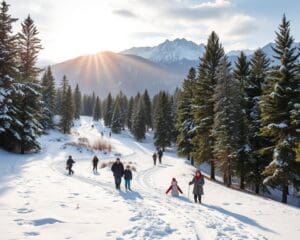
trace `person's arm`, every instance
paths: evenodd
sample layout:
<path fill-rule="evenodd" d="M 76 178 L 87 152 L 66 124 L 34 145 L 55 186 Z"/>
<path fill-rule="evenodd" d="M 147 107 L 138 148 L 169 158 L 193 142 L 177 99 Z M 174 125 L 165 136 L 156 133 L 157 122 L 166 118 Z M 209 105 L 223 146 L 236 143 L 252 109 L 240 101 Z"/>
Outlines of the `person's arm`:
<path fill-rule="evenodd" d="M 180 193 L 183 194 L 183 193 L 179 186 L 177 184 L 177 188 Z"/>
<path fill-rule="evenodd" d="M 132 180 L 132 171 L 129 171 L 130 175 L 130 180 Z"/>
<path fill-rule="evenodd" d="M 115 164 L 113 164 L 111 168 L 111 171 L 114 172 Z"/>
<path fill-rule="evenodd" d="M 189 185 L 190 185 L 194 184 L 195 180 L 195 179 L 194 177 L 190 183 L 189 181 Z"/>
<path fill-rule="evenodd" d="M 172 185 L 171 185 L 166 192 L 167 195 L 172 188 Z"/>

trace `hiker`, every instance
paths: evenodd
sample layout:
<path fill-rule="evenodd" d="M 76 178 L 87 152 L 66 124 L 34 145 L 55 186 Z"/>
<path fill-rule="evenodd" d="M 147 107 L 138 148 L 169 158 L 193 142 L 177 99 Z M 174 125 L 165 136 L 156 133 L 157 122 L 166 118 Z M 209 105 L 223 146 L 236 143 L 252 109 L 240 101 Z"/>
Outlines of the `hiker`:
<path fill-rule="evenodd" d="M 72 156 L 70 155 L 66 163 L 66 169 L 70 172 L 67 174 L 72 175 L 74 174 L 74 171 L 72 169 L 73 165 L 75 162 L 72 158 Z"/>
<path fill-rule="evenodd" d="M 125 189 L 131 191 L 132 191 L 130 185 L 130 183 L 132 179 L 132 170 L 131 172 L 130 167 L 128 164 L 124 172 L 125 185 Z"/>
<path fill-rule="evenodd" d="M 204 194 L 203 189 L 204 181 L 204 177 L 199 170 L 197 170 L 195 175 L 193 179 L 189 184 L 190 185 L 194 184 L 193 192 L 194 196 L 194 200 L 196 204 L 198 198 L 198 201 L 201 205 L 201 195 L 203 195 Z"/>
<path fill-rule="evenodd" d="M 182 190 L 180 188 L 177 183 L 177 181 L 174 177 L 171 182 L 171 185 L 166 192 L 167 195 L 171 190 L 171 195 L 174 197 L 178 197 L 180 192 L 182 194 L 183 194 Z"/>
<path fill-rule="evenodd" d="M 111 138 L 111 132 L 109 132 L 109 138 Z"/>
<path fill-rule="evenodd" d="M 121 181 L 122 177 L 124 174 L 124 167 L 119 158 L 117 158 L 115 162 L 113 164 L 111 168 L 112 171 L 114 176 L 116 188 L 117 189 L 121 190 L 120 189 Z"/>
<path fill-rule="evenodd" d="M 158 150 L 158 154 L 159 162 L 161 165 L 162 161 L 163 152 L 161 148 Z"/>
<path fill-rule="evenodd" d="M 101 137 L 105 136 L 104 135 L 103 131 L 101 131 Z"/>
<path fill-rule="evenodd" d="M 92 161 L 93 165 L 93 172 L 96 173 L 97 173 L 97 168 L 99 160 L 96 155 L 95 155 Z"/>
<path fill-rule="evenodd" d="M 152 156 L 154 164 L 154 167 L 156 165 L 157 157 L 157 153 L 155 151 Z"/>

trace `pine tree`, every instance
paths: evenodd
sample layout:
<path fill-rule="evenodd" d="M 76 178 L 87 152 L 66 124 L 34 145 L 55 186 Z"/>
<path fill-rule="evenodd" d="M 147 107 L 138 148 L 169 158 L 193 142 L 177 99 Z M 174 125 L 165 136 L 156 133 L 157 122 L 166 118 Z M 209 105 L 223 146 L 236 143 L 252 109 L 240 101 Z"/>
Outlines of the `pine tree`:
<path fill-rule="evenodd" d="M 104 118 L 104 120 L 105 126 L 110 127 L 111 127 L 112 116 L 113 106 L 113 100 L 111 94 L 112 93 L 109 93 L 105 101 Z"/>
<path fill-rule="evenodd" d="M 77 84 L 75 89 L 74 96 L 74 118 L 76 119 L 80 119 L 81 103 L 81 92 L 80 92 L 78 84 Z"/>
<path fill-rule="evenodd" d="M 60 112 L 61 118 L 60 125 L 62 130 L 64 134 L 66 134 L 70 133 L 71 127 L 73 123 L 74 109 L 72 92 L 71 88 L 68 83 L 66 76 L 63 77 L 62 86 L 62 103 L 61 114 Z"/>
<path fill-rule="evenodd" d="M 128 108 L 126 116 L 126 125 L 131 132 L 132 129 L 132 117 L 134 105 L 134 101 L 133 97 L 130 97 L 128 105 Z"/>
<path fill-rule="evenodd" d="M 36 65 L 38 54 L 42 47 L 40 43 L 42 41 L 37 36 L 39 33 L 30 16 L 28 16 L 21 25 L 22 29 L 18 36 L 18 51 L 19 57 L 18 66 L 19 78 L 22 83 L 24 83 L 23 90 L 23 96 L 18 99 L 18 103 L 20 106 L 21 111 L 19 114 L 19 119 L 23 126 L 18 130 L 21 137 L 20 143 L 20 151 L 23 155 L 28 150 L 39 149 L 40 147 L 36 139 L 42 132 L 43 127 L 39 122 L 46 117 L 42 116 L 43 110 L 42 93 L 41 95 L 42 88 L 37 78 L 40 70 Z"/>
<path fill-rule="evenodd" d="M 68 85 L 67 90 L 63 96 L 63 104 L 65 104 L 65 106 L 61 121 L 61 126 L 64 134 L 69 134 L 73 123 L 74 109 L 72 91 L 70 85 L 69 87 Z"/>
<path fill-rule="evenodd" d="M 239 84 L 237 80 L 233 78 L 232 74 L 230 72 L 230 63 L 229 65 L 226 55 L 222 60 L 218 72 L 218 80 L 214 96 L 215 104 L 214 109 L 215 113 L 214 120 L 213 135 L 215 139 L 214 144 L 214 152 L 216 159 L 216 165 L 223 173 L 223 181 L 227 186 L 231 186 L 232 176 L 235 169 L 239 147 L 240 137 L 240 131 L 239 124 L 241 112 L 241 104 L 240 106 L 241 97 L 239 93 Z"/>
<path fill-rule="evenodd" d="M 151 102 L 147 89 L 144 92 L 143 97 L 142 95 L 143 100 L 145 116 L 145 120 L 146 128 L 147 130 L 152 127 L 152 114 L 151 110 L 152 110 Z"/>
<path fill-rule="evenodd" d="M 122 95 L 119 95 L 116 99 L 114 103 L 112 118 L 111 129 L 113 133 L 120 133 L 122 129 L 122 116 L 121 107 Z"/>
<path fill-rule="evenodd" d="M 93 113 L 93 120 L 95 121 L 99 121 L 101 117 L 101 103 L 99 98 L 97 95 L 96 99 Z"/>
<path fill-rule="evenodd" d="M 177 141 L 177 150 L 180 155 L 186 156 L 190 159 L 193 148 L 192 140 L 193 136 L 193 130 L 195 125 L 192 113 L 193 95 L 193 90 L 195 85 L 196 79 L 196 70 L 193 68 L 191 68 L 187 77 L 183 82 L 182 91 L 179 97 L 177 110 L 176 127 L 178 132 Z"/>
<path fill-rule="evenodd" d="M 211 171 L 210 175 L 211 179 L 215 179 L 215 172 L 213 151 L 214 141 L 212 133 L 214 116 L 214 102 L 213 97 L 217 81 L 216 77 L 217 73 L 217 68 L 221 60 L 224 55 L 224 51 L 222 46 L 216 33 L 212 32 L 208 39 L 208 41 L 205 49 L 205 53 L 202 59 L 198 68 L 198 77 L 195 88 L 193 93 L 194 99 L 193 108 L 193 112 L 195 127 L 195 132 L 193 140 L 194 149 L 192 154 L 197 162 L 201 163 L 206 161 L 210 163 Z"/>
<path fill-rule="evenodd" d="M 171 145 L 172 135 L 172 127 L 170 127 L 172 120 L 171 110 L 171 106 L 168 95 L 165 91 L 159 93 L 157 107 L 156 107 L 154 119 L 155 118 L 154 124 L 155 122 L 154 129 L 154 142 L 155 146 L 161 148 L 166 149 L 164 148 Z"/>
<path fill-rule="evenodd" d="M 15 77 L 16 75 L 16 60 L 17 56 L 16 45 L 16 37 L 13 33 L 12 24 L 18 20 L 11 17 L 9 13 L 9 5 L 3 0 L 0 5 L 0 145 L 10 150 L 14 147 L 13 145 L 15 142 L 20 140 L 20 136 L 18 132 L 18 128 L 22 127 L 22 123 L 19 121 L 18 116 L 20 109 L 15 103 L 15 99 L 23 94 L 20 88 L 22 85 L 16 83 Z"/>
<path fill-rule="evenodd" d="M 44 103 L 45 108 L 44 109 L 44 113 L 45 119 L 43 120 L 44 122 L 43 124 L 45 128 L 52 127 L 53 123 L 52 119 L 56 111 L 55 109 L 56 107 L 55 100 L 56 102 L 56 98 L 55 81 L 52 73 L 50 65 L 48 68 L 46 68 L 42 78 L 41 87 L 42 85 L 42 99 Z"/>
<path fill-rule="evenodd" d="M 265 154 L 260 150 L 264 147 L 268 146 L 269 142 L 267 138 L 261 136 L 259 132 L 261 127 L 260 114 L 259 103 L 261 99 L 262 89 L 266 81 L 267 72 L 269 68 L 270 61 L 261 49 L 258 49 L 254 54 L 251 60 L 250 65 L 250 74 L 249 83 L 246 89 L 248 100 L 248 106 L 249 112 L 248 116 L 249 125 L 248 130 L 249 142 L 252 153 L 251 152 L 252 157 L 249 168 L 249 172 L 246 181 L 251 184 L 255 185 L 255 193 L 259 193 L 260 189 L 263 187 L 263 176 L 262 174 L 266 166 L 269 162 L 270 154 Z"/>
<path fill-rule="evenodd" d="M 131 132 L 138 141 L 140 141 L 145 138 L 146 129 L 145 120 L 145 116 L 143 100 L 138 93 L 135 100 L 137 102 L 134 104 L 132 116 L 131 125 Z"/>
<path fill-rule="evenodd" d="M 235 79 L 239 81 L 240 96 L 242 97 L 241 102 L 241 109 L 242 113 L 241 118 L 239 122 L 240 134 L 241 134 L 240 139 L 240 146 L 238 156 L 237 169 L 237 173 L 240 178 L 240 188 L 243 189 L 245 188 L 245 184 L 246 172 L 249 167 L 250 162 L 251 158 L 251 150 L 249 142 L 248 130 L 249 124 L 248 120 L 247 115 L 249 115 L 249 99 L 247 95 L 246 89 L 249 83 L 250 67 L 249 69 L 250 64 L 247 59 L 245 55 L 242 50 L 235 64 L 235 68 L 233 74 Z"/>
<path fill-rule="evenodd" d="M 268 78 L 267 83 L 267 89 L 264 93 L 261 104 L 262 116 L 262 135 L 271 138 L 273 153 L 273 157 L 272 161 L 266 168 L 264 172 L 266 177 L 264 183 L 274 187 L 279 186 L 282 190 L 282 202 L 286 203 L 288 193 L 289 185 L 294 183 L 294 187 L 299 187 L 300 173 L 300 163 L 296 161 L 296 146 L 299 141 L 299 133 L 300 125 L 299 121 L 300 115 L 300 97 L 299 74 L 299 70 L 296 64 L 298 55 L 293 44 L 294 40 L 290 33 L 290 23 L 284 15 L 278 31 L 276 33 L 275 46 L 273 49 L 276 58 L 280 60 L 281 66 L 274 69 Z"/>

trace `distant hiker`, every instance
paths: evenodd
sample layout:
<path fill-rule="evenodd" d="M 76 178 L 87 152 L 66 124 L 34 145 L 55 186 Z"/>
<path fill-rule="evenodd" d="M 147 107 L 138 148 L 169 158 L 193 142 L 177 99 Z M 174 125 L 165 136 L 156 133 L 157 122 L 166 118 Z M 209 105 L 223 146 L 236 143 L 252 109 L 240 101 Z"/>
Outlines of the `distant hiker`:
<path fill-rule="evenodd" d="M 158 154 L 159 162 L 161 165 L 162 161 L 163 152 L 161 148 L 158 150 Z"/>
<path fill-rule="evenodd" d="M 193 179 L 189 184 L 190 185 L 194 184 L 193 192 L 194 196 L 195 203 L 197 203 L 197 198 L 200 204 L 201 202 L 201 195 L 203 195 L 204 194 L 203 189 L 204 182 L 204 178 L 200 171 L 198 170 L 197 170 L 195 175 Z"/>
<path fill-rule="evenodd" d="M 91 125 L 92 128 L 94 128 L 94 125 Z"/>
<path fill-rule="evenodd" d="M 109 137 L 111 137 L 111 132 L 109 132 Z"/>
<path fill-rule="evenodd" d="M 120 189 L 121 181 L 122 177 L 124 174 L 124 167 L 119 158 L 117 158 L 115 162 L 113 164 L 111 168 L 112 171 L 114 176 L 115 181 L 116 189 Z"/>
<path fill-rule="evenodd" d="M 171 182 L 171 185 L 166 192 L 167 195 L 171 190 L 171 195 L 174 197 L 178 197 L 180 192 L 182 194 L 183 194 L 182 190 L 180 188 L 177 183 L 177 181 L 174 177 Z"/>
<path fill-rule="evenodd" d="M 131 188 L 130 183 L 132 179 L 132 171 L 130 170 L 130 166 L 128 165 L 125 170 L 124 173 L 125 185 L 125 189 L 131 191 L 132 191 Z"/>
<path fill-rule="evenodd" d="M 72 155 L 71 157 L 70 155 L 66 163 L 66 169 L 70 172 L 67 174 L 72 175 L 74 174 L 74 171 L 72 170 L 73 164 L 76 162 L 72 159 Z"/>
<path fill-rule="evenodd" d="M 97 173 L 97 168 L 99 160 L 96 155 L 95 155 L 92 161 L 93 165 L 93 172 L 96 173 Z"/>
<path fill-rule="evenodd" d="M 101 137 L 105 136 L 104 135 L 103 131 L 101 131 Z"/>
<path fill-rule="evenodd" d="M 157 157 L 157 153 L 155 151 L 152 156 L 154 164 L 155 165 L 156 165 Z"/>

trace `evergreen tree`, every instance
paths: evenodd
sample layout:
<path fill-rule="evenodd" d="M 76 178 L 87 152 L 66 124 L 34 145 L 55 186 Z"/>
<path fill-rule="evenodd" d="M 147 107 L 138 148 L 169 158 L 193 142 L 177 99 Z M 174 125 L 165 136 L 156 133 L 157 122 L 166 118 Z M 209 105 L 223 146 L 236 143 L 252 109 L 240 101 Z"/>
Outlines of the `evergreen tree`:
<path fill-rule="evenodd" d="M 10 17 L 12 16 L 8 13 L 9 9 L 9 5 L 3 0 L 0 5 L 0 145 L 10 150 L 14 147 L 13 145 L 15 142 L 20 140 L 20 136 L 18 132 L 18 128 L 22 127 L 22 123 L 18 120 L 18 114 L 20 110 L 15 101 L 16 98 L 23 94 L 20 88 L 20 84 L 17 84 L 15 79 L 16 73 L 16 59 L 17 55 L 16 46 L 16 36 L 12 32 L 12 25 L 17 19 Z"/>
<path fill-rule="evenodd" d="M 61 98 L 62 96 L 61 103 L 62 105 L 61 110 L 61 114 L 60 112 L 61 118 L 60 125 L 62 130 L 64 134 L 66 134 L 70 133 L 70 130 L 73 123 L 74 110 L 72 92 L 71 88 L 69 85 L 66 76 L 64 76 L 62 82 L 62 93 Z"/>
<path fill-rule="evenodd" d="M 136 139 L 136 140 L 140 141 L 145 138 L 146 129 L 145 120 L 145 116 L 143 100 L 140 96 L 139 93 L 136 97 L 136 102 L 134 105 L 132 116 L 131 125 L 131 131 L 134 136 Z"/>
<path fill-rule="evenodd" d="M 52 119 L 55 113 L 55 106 L 56 108 L 55 100 L 56 94 L 55 85 L 55 81 L 52 73 L 50 65 L 48 68 L 46 68 L 44 73 L 42 77 L 42 83 L 41 81 L 42 89 L 42 99 L 44 103 L 45 108 L 44 109 L 44 113 L 45 119 L 43 124 L 45 128 L 50 127 L 54 124 L 53 123 Z"/>
<path fill-rule="evenodd" d="M 145 119 L 146 129 L 148 129 L 152 127 L 152 114 L 151 110 L 152 110 L 150 97 L 149 96 L 147 89 L 144 92 L 143 97 L 142 95 L 143 100 L 145 116 Z"/>
<path fill-rule="evenodd" d="M 111 94 L 112 93 L 109 93 L 105 101 L 104 118 L 104 120 L 105 126 L 110 127 L 111 127 L 112 116 L 113 108 L 113 100 Z"/>
<path fill-rule="evenodd" d="M 300 101 L 299 70 L 296 64 L 298 56 L 296 49 L 293 45 L 294 40 L 290 33 L 290 23 L 284 15 L 278 31 L 276 33 L 275 46 L 273 49 L 276 58 L 280 60 L 281 66 L 274 69 L 268 78 L 267 83 L 267 89 L 264 93 L 261 105 L 262 115 L 262 127 L 261 131 L 263 136 L 271 138 L 273 153 L 273 158 L 271 162 L 266 168 L 264 172 L 266 177 L 264 183 L 274 187 L 279 186 L 282 190 L 282 202 L 286 203 L 288 193 L 289 185 L 294 183 L 294 187 L 299 187 L 300 171 L 300 163 L 296 161 L 296 146 L 299 141 L 299 131 L 300 125 L 299 121 L 300 115 Z"/>
<path fill-rule="evenodd" d="M 80 92 L 78 84 L 77 84 L 75 89 L 74 96 L 74 118 L 76 119 L 80 119 L 81 103 L 81 92 Z"/>
<path fill-rule="evenodd" d="M 191 68 L 187 77 L 183 82 L 182 91 L 180 95 L 179 94 L 179 99 L 177 109 L 176 127 L 178 132 L 177 141 L 177 150 L 180 155 L 186 156 L 190 159 L 193 148 L 192 140 L 193 136 L 193 130 L 195 125 L 192 113 L 193 95 L 193 90 L 195 85 L 196 79 L 196 70 L 193 68 Z"/>
<path fill-rule="evenodd" d="M 194 148 L 192 154 L 196 161 L 200 163 L 206 161 L 210 163 L 211 167 L 211 171 L 210 175 L 211 179 L 215 179 L 215 172 L 213 151 L 214 141 L 212 133 L 213 124 L 214 116 L 214 102 L 213 97 L 217 80 L 216 78 L 218 65 L 220 64 L 220 61 L 224 55 L 224 51 L 222 46 L 219 41 L 219 38 L 215 32 L 212 32 L 208 39 L 207 44 L 205 48 L 205 52 L 203 57 L 198 68 L 198 78 L 194 90 L 193 94 L 194 98 L 193 108 L 193 112 L 195 127 L 195 131 L 193 141 Z"/>
<path fill-rule="evenodd" d="M 249 83 L 246 89 L 246 91 L 248 98 L 248 107 L 249 111 L 248 118 L 249 124 L 248 131 L 249 141 L 250 147 L 252 151 L 252 157 L 249 168 L 249 173 L 246 180 L 249 183 L 255 185 L 255 193 L 259 193 L 261 187 L 263 187 L 263 176 L 262 174 L 266 166 L 269 162 L 270 157 L 270 153 L 267 154 L 260 150 L 270 144 L 267 138 L 260 135 L 259 131 L 261 126 L 260 115 L 259 103 L 261 99 L 262 89 L 266 81 L 267 72 L 269 68 L 270 61 L 261 49 L 258 49 L 254 54 L 251 60 L 250 65 L 250 74 Z"/>
<path fill-rule="evenodd" d="M 134 105 L 134 98 L 132 97 L 130 97 L 128 105 L 128 108 L 126 116 L 126 125 L 131 132 L 132 129 L 132 117 Z"/>
<path fill-rule="evenodd" d="M 55 97 L 56 95 L 55 102 L 55 111 L 54 111 L 56 115 L 61 115 L 62 109 L 62 91 L 61 89 L 57 89 L 56 92 Z"/>
<path fill-rule="evenodd" d="M 63 92 L 62 105 L 63 103 L 65 107 L 63 109 L 61 121 L 61 127 L 64 134 L 69 134 L 73 123 L 74 110 L 73 97 L 71 87 L 67 85 L 67 89 L 66 92 Z"/>
<path fill-rule="evenodd" d="M 230 72 L 230 63 L 229 65 L 226 55 L 222 60 L 218 72 L 218 80 L 214 96 L 215 104 L 214 109 L 215 113 L 214 122 L 213 135 L 215 139 L 214 144 L 214 152 L 216 159 L 216 164 L 223 173 L 223 180 L 226 185 L 230 186 L 236 163 L 239 148 L 240 138 L 240 131 L 239 124 L 241 112 L 240 104 L 241 98 L 239 91 L 239 84 L 237 80 L 233 78 Z"/>
<path fill-rule="evenodd" d="M 96 100 L 93 113 L 93 120 L 95 121 L 99 121 L 101 117 L 101 103 L 99 98 L 97 95 Z"/>
<path fill-rule="evenodd" d="M 172 135 L 172 129 L 171 124 L 172 122 L 171 107 L 168 95 L 165 91 L 161 92 L 160 93 L 158 97 L 158 101 L 155 113 L 154 139 L 154 143 L 156 147 L 159 147 L 165 149 L 165 147 L 169 146 L 171 145 Z"/>
<path fill-rule="evenodd" d="M 20 106 L 21 111 L 19 114 L 19 119 L 23 126 L 18 130 L 21 137 L 20 143 L 20 151 L 23 155 L 28 150 L 40 148 L 39 144 L 36 139 L 42 132 L 43 127 L 39 122 L 46 117 L 42 115 L 43 111 L 42 93 L 41 93 L 42 89 L 37 77 L 40 72 L 40 69 L 36 67 L 37 58 L 39 52 L 42 48 L 40 39 L 37 36 L 39 33 L 30 16 L 28 16 L 21 25 L 22 29 L 18 36 L 18 52 L 19 56 L 18 67 L 19 78 L 22 83 L 24 83 L 23 88 L 23 95 L 17 99 Z"/>
<path fill-rule="evenodd" d="M 246 88 L 248 87 L 249 81 L 250 70 L 249 66 L 250 64 L 247 60 L 247 58 L 242 51 L 235 64 L 235 68 L 233 74 L 235 79 L 239 81 L 240 96 L 242 97 L 241 102 L 241 109 L 242 113 L 241 118 L 239 122 L 240 134 L 241 134 L 240 139 L 240 146 L 238 156 L 237 169 L 237 173 L 240 178 L 240 188 L 243 189 L 245 188 L 245 182 L 246 172 L 249 167 L 251 156 L 251 150 L 249 142 L 248 130 L 249 124 L 248 120 L 247 115 L 249 115 L 249 99 L 247 95 Z"/>
<path fill-rule="evenodd" d="M 122 116 L 121 107 L 122 95 L 119 95 L 116 99 L 114 103 L 112 118 L 111 129 L 113 133 L 120 133 L 122 129 Z"/>

